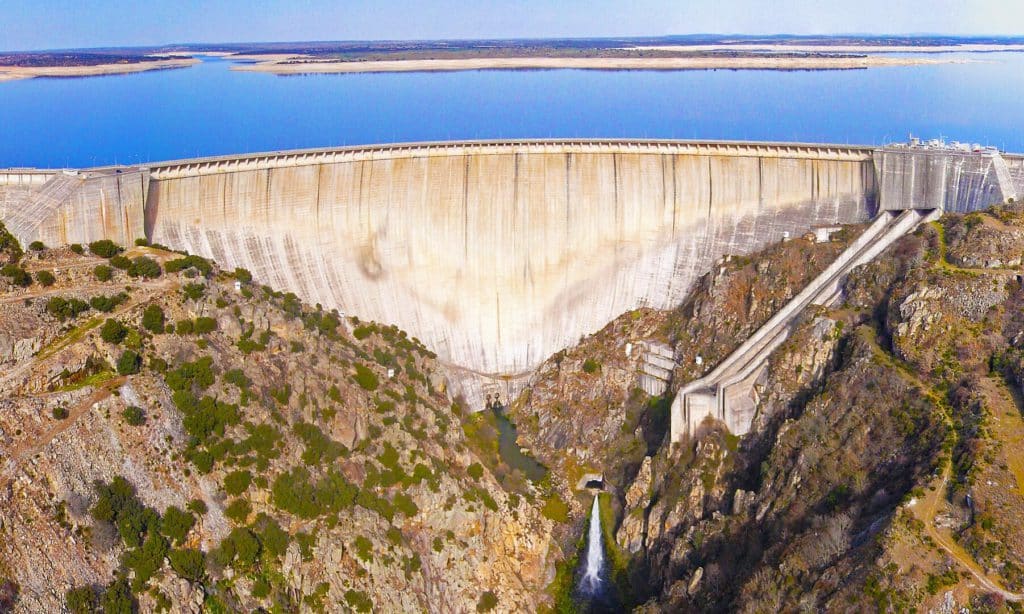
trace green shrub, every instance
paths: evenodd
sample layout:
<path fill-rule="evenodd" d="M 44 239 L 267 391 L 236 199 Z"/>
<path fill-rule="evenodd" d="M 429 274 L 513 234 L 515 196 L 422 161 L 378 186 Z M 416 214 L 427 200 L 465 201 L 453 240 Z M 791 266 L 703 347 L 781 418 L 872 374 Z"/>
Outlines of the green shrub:
<path fill-rule="evenodd" d="M 131 265 L 128 269 L 129 276 L 134 278 L 139 277 L 147 279 L 153 279 L 161 276 L 161 269 L 159 264 L 154 260 L 145 256 L 140 256 L 133 259 Z"/>
<path fill-rule="evenodd" d="M 164 332 L 165 314 L 160 306 L 154 304 L 146 307 L 143 313 L 142 320 L 142 326 L 147 330 L 153 333 L 159 334 Z"/>
<path fill-rule="evenodd" d="M 208 510 L 206 503 L 201 499 L 196 498 L 190 501 L 187 505 L 187 509 L 195 514 L 200 515 L 204 515 Z"/>
<path fill-rule="evenodd" d="M 161 520 L 160 529 L 161 533 L 169 539 L 173 540 L 176 545 L 180 545 L 185 542 L 188 533 L 195 524 L 195 519 L 192 514 L 175 506 L 169 506 L 165 511 Z M 193 507 L 190 501 L 189 508 Z M 201 502 L 201 500 L 195 500 Z"/>
<path fill-rule="evenodd" d="M 209 275 L 212 271 L 212 264 L 207 260 L 199 256 L 191 255 L 168 261 L 165 265 L 165 270 L 169 273 L 173 273 L 192 268 L 205 276 Z"/>
<path fill-rule="evenodd" d="M 103 592 L 101 599 L 101 609 L 104 614 L 133 614 L 136 610 L 136 603 L 127 579 L 121 576 L 109 583 Z"/>
<path fill-rule="evenodd" d="M 214 318 L 206 317 L 198 317 L 195 321 L 194 329 L 196 334 L 206 334 L 215 331 L 218 323 Z"/>
<path fill-rule="evenodd" d="M 113 296 L 103 296 L 101 295 L 90 298 L 90 306 L 95 310 L 106 313 L 112 312 L 116 307 L 124 303 L 128 298 L 126 294 L 123 292 Z"/>
<path fill-rule="evenodd" d="M 201 551 L 194 549 L 179 549 L 170 551 L 168 558 L 172 569 L 181 577 L 194 582 L 201 582 L 205 576 L 205 560 Z"/>
<path fill-rule="evenodd" d="M 260 576 L 253 581 L 253 585 L 251 591 L 252 596 L 258 599 L 263 599 L 270 595 L 271 589 L 270 583 L 264 578 Z"/>
<path fill-rule="evenodd" d="M 305 448 L 302 455 L 302 460 L 308 466 L 315 466 L 333 463 L 337 458 L 347 456 L 349 452 L 347 447 L 324 434 L 316 425 L 304 422 L 297 422 L 293 427 L 293 431 L 305 442 Z"/>
<path fill-rule="evenodd" d="M 565 523 L 569 522 L 569 507 L 561 498 L 557 493 L 552 493 L 546 500 L 541 510 L 542 515 L 547 518 L 556 522 Z"/>
<path fill-rule="evenodd" d="M 84 253 L 83 245 L 76 243 L 69 245 L 70 250 L 74 253 L 80 255 Z"/>
<path fill-rule="evenodd" d="M 252 482 L 252 474 L 246 470 L 236 470 L 226 475 L 224 482 L 224 489 L 227 494 L 232 496 L 236 496 L 240 495 L 246 491 Z"/>
<path fill-rule="evenodd" d="M 111 266 L 117 269 L 127 271 L 132 266 L 132 261 L 128 258 L 124 256 L 120 255 L 115 255 L 108 260 Z"/>
<path fill-rule="evenodd" d="M 371 562 L 373 558 L 372 553 L 373 549 L 372 542 L 364 536 L 361 535 L 356 537 L 354 544 L 354 549 L 355 547 L 357 557 L 365 562 Z"/>
<path fill-rule="evenodd" d="M 601 368 L 601 364 L 597 361 L 591 358 L 587 358 L 584 362 L 582 368 L 585 373 L 592 374 L 596 372 Z"/>
<path fill-rule="evenodd" d="M 1 221 L 0 223 L 0 253 L 7 253 L 9 262 L 13 263 L 18 261 L 23 255 L 23 251 L 19 242 L 13 235 L 9 233 Z"/>
<path fill-rule="evenodd" d="M 194 321 L 187 319 L 178 321 L 175 328 L 178 335 L 191 335 L 194 331 Z"/>
<path fill-rule="evenodd" d="M 52 415 L 54 419 L 61 420 L 67 419 L 69 416 L 69 412 L 67 408 L 63 406 L 57 406 L 52 409 Z"/>
<path fill-rule="evenodd" d="M 107 239 L 103 239 L 89 244 L 89 249 L 91 253 L 104 258 L 110 258 L 120 253 L 124 249 Z"/>
<path fill-rule="evenodd" d="M 190 300 L 197 301 L 203 297 L 206 289 L 205 285 L 200 283 L 190 283 L 184 286 L 182 290 L 186 298 Z"/>
<path fill-rule="evenodd" d="M 55 277 L 51 271 L 45 270 L 41 270 L 36 273 L 36 282 L 45 287 L 49 287 L 53 285 L 56 281 Z"/>
<path fill-rule="evenodd" d="M 200 473 L 205 475 L 212 471 L 214 463 L 213 455 L 205 450 L 197 449 L 189 452 L 189 459 Z"/>
<path fill-rule="evenodd" d="M 258 532 L 260 542 L 266 552 L 274 557 L 280 557 L 286 554 L 290 539 L 288 534 L 275 519 L 262 513 L 257 516 L 254 526 Z"/>
<path fill-rule="evenodd" d="M 251 381 L 241 369 L 236 368 L 225 372 L 223 378 L 225 382 L 233 384 L 241 390 L 245 390 L 249 388 L 251 384 Z"/>
<path fill-rule="evenodd" d="M 169 544 L 162 536 L 155 532 L 150 532 L 140 548 L 126 551 L 122 558 L 122 562 L 124 566 L 134 571 L 134 576 L 132 580 L 132 590 L 137 591 L 143 590 L 150 579 L 163 565 L 164 559 L 169 549 Z"/>
<path fill-rule="evenodd" d="M 123 410 L 122 415 L 126 423 L 132 426 L 140 426 L 146 423 L 145 412 L 140 407 L 134 406 L 128 406 Z"/>
<path fill-rule="evenodd" d="M 0 268 L 0 275 L 10 278 L 11 283 L 17 286 L 24 287 L 31 285 L 32 281 L 30 276 L 27 271 L 14 264 L 8 264 Z"/>
<path fill-rule="evenodd" d="M 370 613 L 373 609 L 373 600 L 363 591 L 359 591 L 354 589 L 350 589 L 345 592 L 345 600 L 352 609 L 360 613 Z"/>
<path fill-rule="evenodd" d="M 135 352 L 131 350 L 126 350 L 118 360 L 116 366 L 117 370 L 120 375 L 131 375 L 139 372 L 141 365 L 141 357 Z"/>
<path fill-rule="evenodd" d="M 395 495 L 392 503 L 395 509 L 400 512 L 407 518 L 412 518 L 416 516 L 419 510 L 418 507 L 410 497 L 404 493 L 399 493 Z"/>
<path fill-rule="evenodd" d="M 52 297 L 47 301 L 46 309 L 49 314 L 61 320 L 71 319 L 76 317 L 90 308 L 89 304 L 79 299 L 75 298 L 65 299 L 61 297 Z"/>
<path fill-rule="evenodd" d="M 368 391 L 373 391 L 377 389 L 379 385 L 379 381 L 378 378 L 374 372 L 368 368 L 360 364 L 355 364 L 356 374 L 353 378 L 362 388 Z"/>
<path fill-rule="evenodd" d="M 353 331 L 353 336 L 358 340 L 363 340 L 369 337 L 373 332 L 371 328 L 365 325 L 361 325 L 356 327 Z"/>
<path fill-rule="evenodd" d="M 98 611 L 99 603 L 98 595 L 92 586 L 83 586 L 70 589 L 65 592 L 65 606 L 70 614 L 93 614 Z"/>
<path fill-rule="evenodd" d="M 251 272 L 244 268 L 239 267 L 235 269 L 234 273 L 234 277 L 239 281 L 243 283 L 251 283 L 252 279 L 252 275 Z"/>
<path fill-rule="evenodd" d="M 124 543 L 129 547 L 139 547 L 142 543 L 142 536 L 159 523 L 159 515 L 151 508 L 145 506 L 137 499 L 134 487 L 123 477 L 116 475 L 110 483 L 96 482 L 94 486 L 98 494 L 97 501 L 90 510 L 91 515 L 98 521 L 111 523 L 116 527 Z"/>
<path fill-rule="evenodd" d="M 225 510 L 225 515 L 239 524 L 244 524 L 249 515 L 252 511 L 251 505 L 247 499 L 241 498 L 237 498 L 230 503 Z"/>
<path fill-rule="evenodd" d="M 482 466 L 479 462 L 475 462 L 467 468 L 467 472 L 472 479 L 478 480 L 482 478 L 484 471 Z"/>
<path fill-rule="evenodd" d="M 107 265 L 101 264 L 96 266 L 93 270 L 94 275 L 98 281 L 105 282 L 110 281 L 113 276 L 113 268 Z"/>
<path fill-rule="evenodd" d="M 29 244 L 29 250 L 34 251 L 42 251 L 46 248 L 42 241 L 37 240 L 33 241 Z"/>
<path fill-rule="evenodd" d="M 333 469 L 329 471 L 315 483 L 311 482 L 309 471 L 305 467 L 299 466 L 281 474 L 275 479 L 271 489 L 273 503 L 277 508 L 291 513 L 301 518 L 312 519 L 327 513 L 337 512 L 351 507 L 356 500 L 358 489 L 353 485 L 339 472 Z"/>
<path fill-rule="evenodd" d="M 487 591 L 482 593 L 476 606 L 476 612 L 481 613 L 488 612 L 496 608 L 498 601 L 497 597 L 493 591 Z"/>
<path fill-rule="evenodd" d="M 101 327 L 100 334 L 101 338 L 108 343 L 117 344 L 121 343 L 127 334 L 128 330 L 116 319 L 108 318 Z"/>

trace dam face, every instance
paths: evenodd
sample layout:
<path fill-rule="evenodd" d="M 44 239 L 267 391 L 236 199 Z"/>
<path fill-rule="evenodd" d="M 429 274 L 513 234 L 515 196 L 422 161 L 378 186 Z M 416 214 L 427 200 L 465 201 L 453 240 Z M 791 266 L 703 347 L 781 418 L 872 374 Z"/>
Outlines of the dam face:
<path fill-rule="evenodd" d="M 506 145 L 395 149 L 344 154 L 151 168 L 144 234 L 153 241 L 213 258 L 224 266 L 249 268 L 259 280 L 361 318 L 392 322 L 413 333 L 448 362 L 483 374 L 510 375 L 525 372 L 620 314 L 643 304 L 664 309 L 679 302 L 699 275 L 724 253 L 744 253 L 816 225 L 865 221 L 870 216 L 875 184 L 869 155 L 839 149 L 829 157 L 778 148 L 693 151 L 681 146 Z"/>
<path fill-rule="evenodd" d="M 25 171 L 0 172 L 0 218 L 22 242 L 39 239 L 50 245 L 109 238 L 128 245 L 139 237 L 214 259 L 225 268 L 246 267 L 261 282 L 362 319 L 394 323 L 416 336 L 448 363 L 480 376 L 516 378 L 622 313 L 640 306 L 668 308 L 680 303 L 695 282 L 721 255 L 749 253 L 817 226 L 866 222 L 880 207 L 901 208 L 899 195 L 888 199 L 876 176 L 892 190 L 904 190 L 906 175 L 923 166 L 864 147 L 740 143 L 573 141 L 422 144 L 293 152 L 153 164 L 145 168 L 93 169 L 76 173 Z M 997 197 L 989 192 L 969 205 Z"/>

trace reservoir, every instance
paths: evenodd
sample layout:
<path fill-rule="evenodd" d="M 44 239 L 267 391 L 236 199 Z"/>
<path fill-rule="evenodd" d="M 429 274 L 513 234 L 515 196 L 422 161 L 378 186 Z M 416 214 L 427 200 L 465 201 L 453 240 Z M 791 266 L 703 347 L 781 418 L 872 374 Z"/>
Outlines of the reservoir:
<path fill-rule="evenodd" d="M 248 152 L 379 143 L 465 139 L 556 138 L 642 138 L 754 140 L 878 144 L 906 139 L 908 133 L 992 145 L 1008 151 L 1024 151 L 1024 53 L 967 53 L 937 56 L 964 61 L 959 63 L 833 71 L 763 71 L 741 70 L 680 71 L 498 70 L 437 73 L 343 74 L 286 76 L 230 70 L 231 61 L 207 56 L 193 68 L 89 78 L 35 79 L 0 83 L 0 167 L 90 167 Z"/>

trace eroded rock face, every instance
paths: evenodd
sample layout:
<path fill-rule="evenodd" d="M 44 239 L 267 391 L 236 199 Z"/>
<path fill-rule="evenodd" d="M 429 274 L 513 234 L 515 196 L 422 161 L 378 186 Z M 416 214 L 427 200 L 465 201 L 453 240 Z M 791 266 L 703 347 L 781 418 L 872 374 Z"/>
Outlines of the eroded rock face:
<path fill-rule="evenodd" d="M 393 328 L 331 320 L 328 313 L 247 284 L 241 292 L 227 276 L 168 273 L 153 281 L 131 280 L 119 271 L 110 283 L 83 282 L 80 271 L 91 277 L 95 259 L 58 250 L 32 259 L 28 266 L 57 269 L 57 284 L 49 289 L 14 289 L 0 311 L 0 342 L 31 328 L 32 334 L 4 347 L 0 373 L 0 583 L 10 578 L 18 587 L 16 612 L 60 612 L 70 587 L 107 587 L 137 550 L 124 540 L 120 528 L 93 515 L 98 498 L 96 485 L 124 477 L 141 504 L 164 516 L 171 505 L 183 510 L 200 501 L 204 512 L 190 512 L 196 523 L 179 546 L 204 552 L 203 578 L 186 578 L 162 558 L 154 576 L 135 592 L 140 611 L 153 611 L 160 601 L 176 612 L 208 612 L 211 597 L 239 612 L 265 607 L 345 609 L 369 599 L 377 611 L 473 610 L 486 590 L 496 595 L 500 611 L 534 611 L 549 598 L 544 591 L 563 555 L 554 534 L 557 523 L 540 515 L 540 494 L 527 483 L 519 492 L 503 489 L 476 442 L 467 440 L 450 400 L 434 387 L 446 374 L 430 352 Z M 261 555 L 260 568 L 270 579 L 270 593 L 250 568 L 221 555 L 229 538 L 241 531 L 254 531 L 264 551 L 270 547 L 260 528 L 271 520 L 288 536 L 279 553 Z M 48 297 L 110 296 L 131 281 L 126 301 L 108 313 L 89 312 L 62 322 L 46 312 Z M 324 494 L 305 493 L 288 503 L 281 489 L 307 479 L 311 485 L 332 475 L 331 493 L 349 492 L 351 497 L 330 512 L 305 507 Z M 168 332 L 154 333 L 142 326 L 143 309 L 160 306 Z M 115 367 L 128 349 L 141 353 L 140 372 L 121 376 Z M 128 332 L 120 342 L 105 341 L 100 334 L 108 317 L 123 324 Z M 228 493 L 228 476 L 243 470 L 252 474 L 244 489 Z M 144 423 L 135 426 L 126 419 L 127 407 L 142 408 Z M 181 288 L 197 284 L 200 298 L 187 297 Z M 176 332 L 194 328 L 201 317 L 209 332 Z M 147 252 L 163 261 L 177 256 L 156 250 Z M 364 326 L 357 338 L 347 331 Z M 240 500 L 252 511 L 237 511 Z"/>

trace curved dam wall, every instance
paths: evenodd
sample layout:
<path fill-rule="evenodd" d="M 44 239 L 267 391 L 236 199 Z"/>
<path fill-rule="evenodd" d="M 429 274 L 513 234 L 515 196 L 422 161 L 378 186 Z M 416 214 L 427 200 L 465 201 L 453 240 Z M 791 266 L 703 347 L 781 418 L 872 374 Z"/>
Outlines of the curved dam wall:
<path fill-rule="evenodd" d="M 674 144 L 570 143 L 562 144 L 503 144 L 394 148 L 207 161 L 151 167 L 144 233 L 153 241 L 213 258 L 224 266 L 249 268 L 259 280 L 362 318 L 395 323 L 414 334 L 450 363 L 487 375 L 519 375 L 624 312 L 644 304 L 665 309 L 681 301 L 696 278 L 724 253 L 746 253 L 817 225 L 860 222 L 870 218 L 876 197 L 871 152 L 850 148 L 819 149 L 790 146 L 725 146 Z"/>
<path fill-rule="evenodd" d="M 126 245 L 140 237 L 215 259 L 224 267 L 248 267 L 260 281 L 357 317 L 398 324 L 432 348 L 448 363 L 494 381 L 521 379 L 544 359 L 639 305 L 666 309 L 677 304 L 721 255 L 749 253 L 817 226 L 865 222 L 882 209 L 974 210 L 1008 198 L 1024 177 L 1024 161 L 1019 157 L 895 147 L 885 148 L 793 144 L 657 141 L 519 141 L 416 144 L 301 151 L 168 162 L 141 167 L 58 171 L 0 170 L 0 218 L 24 244 L 38 239 L 49 245 L 109 238 Z"/>

